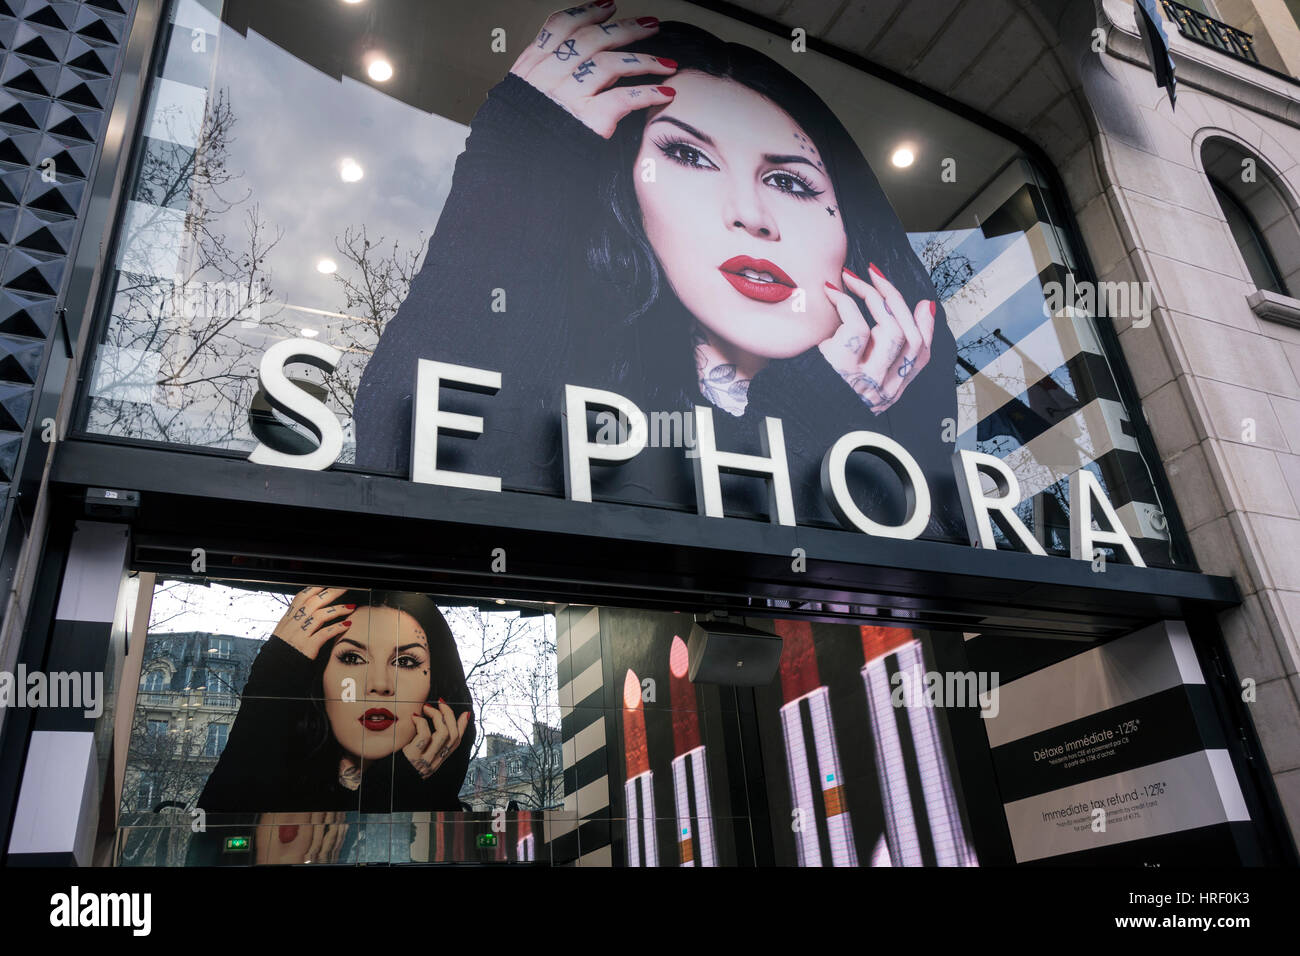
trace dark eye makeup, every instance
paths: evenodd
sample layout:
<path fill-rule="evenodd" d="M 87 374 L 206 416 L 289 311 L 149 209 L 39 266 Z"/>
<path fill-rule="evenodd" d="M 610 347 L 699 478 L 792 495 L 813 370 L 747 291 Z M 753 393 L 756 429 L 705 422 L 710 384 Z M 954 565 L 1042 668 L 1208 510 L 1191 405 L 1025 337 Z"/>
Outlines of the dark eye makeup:
<path fill-rule="evenodd" d="M 719 169 L 700 148 L 680 139 L 664 138 L 654 140 L 654 145 L 667 157 L 674 162 L 687 168 L 712 171 Z M 790 170 L 775 170 L 764 175 L 763 182 L 783 193 L 799 200 L 814 200 L 825 191 L 816 188 L 804 177 Z"/>

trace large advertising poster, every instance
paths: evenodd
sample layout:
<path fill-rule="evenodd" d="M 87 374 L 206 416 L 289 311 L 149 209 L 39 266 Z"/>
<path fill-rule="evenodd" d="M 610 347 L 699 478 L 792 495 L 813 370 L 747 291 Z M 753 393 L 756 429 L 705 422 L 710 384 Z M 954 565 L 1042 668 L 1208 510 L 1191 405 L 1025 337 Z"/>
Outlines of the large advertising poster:
<path fill-rule="evenodd" d="M 1033 531 L 980 526 L 981 546 L 1026 548 L 1093 558 L 1094 544 L 1131 562 L 1172 563 L 1164 516 L 1089 308 L 1048 290 L 1087 288 L 1053 212 L 1052 192 L 1015 145 L 944 108 L 800 44 L 679 0 L 652 0 L 636 8 L 598 1 L 553 12 L 524 0 L 497 0 L 450 14 L 413 4 L 333 9 L 309 30 L 278 1 L 182 0 L 171 4 L 117 238 L 94 363 L 78 421 L 92 435 L 219 449 L 268 465 L 365 470 L 434 485 L 612 501 L 689 511 L 702 508 L 701 447 L 729 456 L 708 513 L 969 543 L 974 533 L 958 487 L 1007 487 L 1006 509 Z M 1115 508 L 1098 516 L 1102 535 L 1071 531 L 1076 495 L 1095 492 Z M 954 476 L 954 453 L 981 453 L 1004 464 L 1000 474 Z M 775 516 L 766 478 L 742 467 L 768 458 L 782 474 Z M 855 443 L 827 459 L 840 438 L 869 434 L 874 451 Z"/>
<path fill-rule="evenodd" d="M 555 609 L 525 604 L 507 608 L 415 593 L 311 586 L 296 592 L 244 583 L 167 581 L 156 589 L 122 790 L 118 865 L 174 865 L 495 861 L 550 862 L 543 844 L 547 815 L 563 809 L 563 771 L 556 689 Z"/>
<path fill-rule="evenodd" d="M 781 418 L 797 513 L 808 520 L 834 521 L 820 490 L 820 461 L 839 435 L 865 428 L 896 438 L 921 462 L 931 486 L 935 534 L 954 533 L 959 513 L 941 422 L 955 419 L 954 345 L 932 284 L 859 147 L 825 103 L 791 72 L 766 55 L 683 23 L 615 17 L 612 4 L 594 3 L 550 16 L 475 117 L 423 267 L 362 375 L 355 406 L 358 465 L 409 473 L 418 360 L 427 359 L 500 372 L 500 390 L 490 396 L 459 395 L 445 407 L 493 422 L 477 440 L 445 442 L 448 470 L 501 477 L 504 486 L 555 493 L 561 489 L 560 403 L 566 383 L 613 391 L 644 410 L 681 420 L 699 406 L 710 409 L 720 449 L 759 456 L 765 417 Z M 691 462 L 679 447 L 650 447 L 594 485 L 593 494 L 693 508 Z M 904 487 L 889 465 L 875 459 L 854 463 L 869 474 L 858 483 L 878 498 L 868 510 L 882 523 L 899 524 L 908 516 Z M 741 511 L 764 512 L 765 490 L 742 478 L 726 495 Z"/>

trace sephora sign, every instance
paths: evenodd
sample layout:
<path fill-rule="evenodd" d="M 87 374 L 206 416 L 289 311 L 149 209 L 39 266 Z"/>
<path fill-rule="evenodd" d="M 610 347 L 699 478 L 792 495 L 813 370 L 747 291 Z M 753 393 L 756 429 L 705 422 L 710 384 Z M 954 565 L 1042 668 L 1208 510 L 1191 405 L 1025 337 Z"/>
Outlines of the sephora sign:
<path fill-rule="evenodd" d="M 931 517 L 931 497 L 924 473 L 914 457 L 895 439 L 866 429 L 845 433 L 827 449 L 821 463 L 821 490 L 831 510 L 844 527 L 877 537 L 910 540 L 921 536 Z M 629 399 L 610 391 L 565 384 L 562 428 L 565 493 L 570 500 L 592 502 L 591 475 L 593 466 L 616 466 L 633 458 L 647 447 L 649 428 L 646 414 Z M 470 438 L 484 433 L 483 418 L 439 409 L 439 390 L 443 386 L 494 395 L 501 387 L 501 373 L 421 358 L 413 397 L 410 477 L 413 482 L 497 493 L 502 492 L 501 477 L 439 469 L 436 458 L 440 432 Z M 312 453 L 290 454 L 259 444 L 248 459 L 256 464 L 323 471 L 336 461 L 344 443 L 343 430 L 334 413 L 284 375 L 287 363 L 306 363 L 329 373 L 343 354 L 325 343 L 291 338 L 268 348 L 259 367 L 260 382 L 272 406 L 311 431 L 320 443 Z M 723 519 L 722 472 L 760 477 L 767 481 L 770 521 L 783 525 L 796 525 L 792 492 L 781 419 L 767 416 L 761 455 L 740 454 L 717 449 L 711 407 L 695 406 L 696 449 L 692 458 L 699 515 Z M 1012 470 L 996 456 L 960 449 L 952 457 L 971 545 L 995 550 L 993 520 L 1027 552 L 1047 554 L 1014 510 L 1021 500 L 1019 484 Z M 1071 556 L 1091 561 L 1099 544 L 1120 547 L 1134 566 L 1146 566 L 1093 473 L 1082 469 L 1069 476 Z M 901 524 L 881 524 L 863 512 L 852 499 L 846 473 L 847 458 L 855 451 L 871 452 L 888 463 L 906 488 L 909 514 Z M 616 443 L 594 442 L 588 438 L 587 411 L 596 408 L 613 411 L 629 424 L 624 437 Z M 990 478 L 994 487 L 985 492 L 983 478 Z"/>

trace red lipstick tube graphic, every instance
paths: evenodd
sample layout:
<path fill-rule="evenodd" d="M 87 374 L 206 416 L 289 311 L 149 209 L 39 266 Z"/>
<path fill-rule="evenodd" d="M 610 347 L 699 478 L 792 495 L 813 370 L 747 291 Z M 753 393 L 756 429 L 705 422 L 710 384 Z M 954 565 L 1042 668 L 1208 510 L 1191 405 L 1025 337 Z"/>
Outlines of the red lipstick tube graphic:
<path fill-rule="evenodd" d="M 677 824 L 677 839 L 681 866 L 713 867 L 717 865 L 716 845 L 711 814 L 711 803 L 705 749 L 701 741 L 696 692 L 688 678 L 689 658 L 687 646 L 679 636 L 674 636 L 669 654 L 670 694 L 673 717 L 674 757 L 672 765 Z"/>
<path fill-rule="evenodd" d="M 655 827 L 656 823 L 653 790 L 653 774 L 650 767 L 641 684 L 635 673 L 629 669 L 625 677 L 623 718 L 626 767 L 625 787 L 628 867 L 658 867 L 658 859 Z"/>
<path fill-rule="evenodd" d="M 810 623 L 799 621 L 777 621 L 774 628 L 784 641 L 780 670 L 784 704 L 780 709 L 794 819 L 798 866 L 858 866 L 857 858 L 844 789 L 827 688 L 820 684 Z"/>
<path fill-rule="evenodd" d="M 516 860 L 520 862 L 535 862 L 535 838 L 532 825 L 532 817 L 530 813 L 521 813 L 517 820 Z"/>
<path fill-rule="evenodd" d="M 935 713 L 926 701 L 923 686 L 924 664 L 921 645 L 906 628 L 861 626 L 865 664 L 862 673 L 865 684 L 885 819 L 889 866 L 975 866 L 979 865 L 964 833 L 950 772 L 944 760 Z M 901 694 L 902 707 L 895 706 L 895 695 Z M 911 781 L 919 781 L 919 789 Z"/>

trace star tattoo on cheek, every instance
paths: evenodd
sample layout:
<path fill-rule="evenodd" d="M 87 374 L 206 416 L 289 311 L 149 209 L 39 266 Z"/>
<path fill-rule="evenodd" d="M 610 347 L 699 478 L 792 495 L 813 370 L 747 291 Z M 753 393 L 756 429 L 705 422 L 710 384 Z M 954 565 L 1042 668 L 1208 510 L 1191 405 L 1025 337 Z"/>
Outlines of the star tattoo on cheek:
<path fill-rule="evenodd" d="M 828 213 L 831 217 L 835 217 L 836 213 L 836 208 L 832 206 L 827 206 L 826 209 Z"/>

